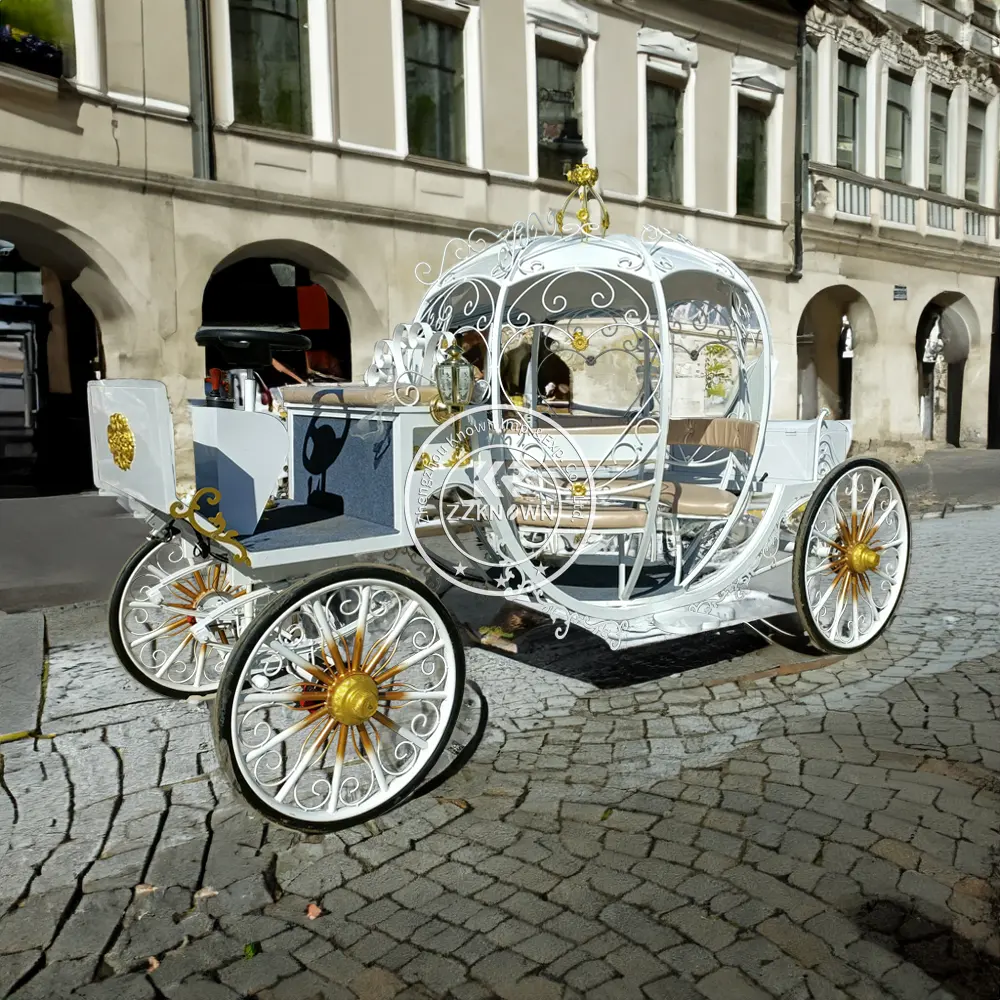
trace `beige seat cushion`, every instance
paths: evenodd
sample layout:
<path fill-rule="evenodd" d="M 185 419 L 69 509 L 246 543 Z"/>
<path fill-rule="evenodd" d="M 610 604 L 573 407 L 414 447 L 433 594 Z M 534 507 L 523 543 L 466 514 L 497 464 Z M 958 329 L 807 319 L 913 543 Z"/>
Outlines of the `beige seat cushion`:
<path fill-rule="evenodd" d="M 281 387 L 282 400 L 287 404 L 300 404 L 324 406 L 386 406 L 428 405 L 438 397 L 438 389 L 432 386 L 411 387 L 386 385 L 370 386 L 360 383 L 323 383 L 318 384 Z"/>
<path fill-rule="evenodd" d="M 564 503 L 554 517 L 550 515 L 548 507 L 541 508 L 537 498 L 523 500 L 514 521 L 521 527 L 536 528 L 555 528 L 562 530 L 583 532 L 589 529 L 606 530 L 631 530 L 645 528 L 647 513 L 645 508 L 611 507 L 596 507 L 591 518 L 590 505 L 575 509 Z"/>
<path fill-rule="evenodd" d="M 667 435 L 667 445 L 702 446 L 744 451 L 751 455 L 755 449 L 760 427 L 756 422 L 730 418 L 684 418 L 669 420 Z M 568 427 L 563 431 L 571 437 L 575 434 L 582 435 L 620 435 L 627 432 L 629 436 L 647 436 L 647 431 L 638 432 L 635 424 L 629 431 L 626 425 L 618 423 L 604 423 L 591 426 Z M 540 435 L 560 433 L 550 426 L 534 431 Z"/>
<path fill-rule="evenodd" d="M 663 482 L 659 502 L 673 513 L 681 516 L 704 517 L 727 517 L 736 506 L 737 496 L 720 488 L 699 484 Z M 617 498 L 626 499 L 649 500 L 651 484 L 636 480 L 616 480 L 610 488 Z"/>

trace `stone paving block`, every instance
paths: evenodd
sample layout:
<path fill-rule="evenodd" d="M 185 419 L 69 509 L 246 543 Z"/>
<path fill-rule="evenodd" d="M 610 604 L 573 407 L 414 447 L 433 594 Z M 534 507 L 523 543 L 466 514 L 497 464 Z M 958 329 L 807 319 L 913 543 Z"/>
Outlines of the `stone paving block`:
<path fill-rule="evenodd" d="M 102 953 L 112 934 L 122 919 L 131 897 L 128 891 L 122 889 L 99 893 L 95 893 L 84 896 L 47 952 L 47 961 L 52 962 L 64 959 L 79 958 Z M 4 924 L 4 935 L 8 934 L 8 925 Z"/>
<path fill-rule="evenodd" d="M 730 968 L 722 968 L 708 975 L 697 984 L 698 991 L 709 1000 L 770 1000 L 770 995 L 760 990 L 749 980 L 737 970 Z"/>
<path fill-rule="evenodd" d="M 195 976 L 190 978 L 183 983 L 170 987 L 166 995 L 171 1000 L 240 1000 L 245 995 L 221 983 L 215 982 L 203 976 Z"/>
<path fill-rule="evenodd" d="M 716 951 L 730 944 L 736 939 L 737 930 L 721 918 L 714 916 L 695 906 L 689 906 L 669 912 L 663 919 L 682 934 L 711 951 Z"/>
<path fill-rule="evenodd" d="M 155 996 L 154 988 L 145 975 L 134 974 L 84 985 L 73 992 L 72 997 L 76 1000 L 152 1000 Z M 0 992 L 4 989 L 0 983 Z"/>

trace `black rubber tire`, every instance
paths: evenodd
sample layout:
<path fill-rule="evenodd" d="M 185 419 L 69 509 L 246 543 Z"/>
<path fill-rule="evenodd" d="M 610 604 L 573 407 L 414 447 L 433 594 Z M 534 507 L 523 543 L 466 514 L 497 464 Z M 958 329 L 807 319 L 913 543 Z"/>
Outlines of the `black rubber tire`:
<path fill-rule="evenodd" d="M 162 684 L 140 669 L 130 657 L 119 623 L 119 614 L 129 580 L 140 564 L 159 547 L 171 544 L 175 539 L 164 541 L 153 538 L 148 540 L 131 556 L 122 569 L 112 589 L 108 606 L 108 629 L 113 649 L 119 661 L 132 678 L 146 688 L 164 696 L 177 700 L 183 700 L 197 692 L 184 692 Z"/>
<path fill-rule="evenodd" d="M 461 710 L 465 683 L 465 664 L 464 649 L 458 627 L 437 596 L 421 581 L 406 572 L 385 566 L 359 564 L 321 572 L 287 589 L 267 604 L 237 641 L 225 665 L 211 714 L 213 739 L 220 767 L 234 790 L 254 810 L 269 822 L 293 831 L 322 835 L 362 824 L 389 811 L 413 797 L 438 760 L 452 734 Z M 269 803 L 260 797 L 233 762 L 231 723 L 238 682 L 246 661 L 259 641 L 278 619 L 310 593 L 354 578 L 373 578 L 408 587 L 435 610 L 444 624 L 452 645 L 455 659 L 456 697 L 436 749 L 417 773 L 391 798 L 373 809 L 349 818 L 320 823 L 289 817 L 272 808 Z"/>
<path fill-rule="evenodd" d="M 891 623 L 903 599 L 912 551 L 912 537 L 911 524 L 905 492 L 897 476 L 890 466 L 878 459 L 858 457 L 841 464 L 833 469 L 822 479 L 809 501 L 801 519 L 794 548 L 792 571 L 793 594 L 799 619 L 802 627 L 812 644 L 825 653 L 851 654 L 867 648 L 881 636 Z M 816 626 L 806 600 L 805 559 L 809 530 L 826 496 L 837 480 L 857 467 L 867 467 L 877 470 L 880 475 L 889 480 L 899 495 L 906 523 L 908 543 L 902 583 L 898 597 L 892 611 L 881 627 L 869 639 L 858 645 L 847 647 L 835 645 L 828 640 Z"/>
<path fill-rule="evenodd" d="M 763 619 L 752 623 L 752 627 L 759 632 L 771 643 L 801 655 L 816 656 L 824 655 L 824 650 L 815 646 L 801 624 L 801 619 L 796 611 L 788 614 L 768 619 Z"/>

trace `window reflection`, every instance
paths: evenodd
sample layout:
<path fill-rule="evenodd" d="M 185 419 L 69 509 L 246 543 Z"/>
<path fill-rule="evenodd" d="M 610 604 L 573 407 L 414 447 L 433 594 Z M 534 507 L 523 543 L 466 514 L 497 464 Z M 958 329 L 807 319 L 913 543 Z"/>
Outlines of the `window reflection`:
<path fill-rule="evenodd" d="M 681 165 L 682 161 L 681 122 L 683 93 L 678 87 L 650 79 L 647 83 L 647 149 L 648 193 L 651 197 L 674 203 L 681 203 Z"/>
<path fill-rule="evenodd" d="M 571 167 L 585 158 L 586 151 L 581 134 L 582 108 L 581 63 L 566 56 L 541 52 L 537 56 L 538 150 L 538 172 L 540 177 L 562 181 Z"/>
<path fill-rule="evenodd" d="M 72 0 L 1 0 L 0 5 L 0 61 L 12 63 L 23 68 L 53 76 L 73 77 L 75 70 L 75 42 Z M 25 44 L 32 36 L 41 43 Z"/>
<path fill-rule="evenodd" d="M 406 85 L 409 150 L 416 155 L 456 162 L 465 162 L 465 123 L 463 77 L 462 31 L 457 26 L 436 21 L 408 12 L 404 16 L 404 47 L 406 63 Z"/>
<path fill-rule="evenodd" d="M 767 213 L 767 140 L 766 136 L 768 113 L 767 109 L 752 103 L 741 103 L 738 108 L 737 131 L 737 214 L 765 218 Z"/>
<path fill-rule="evenodd" d="M 235 118 L 238 123 L 301 133 L 311 132 L 307 28 L 307 0 L 229 0 L 233 71 L 233 85 Z"/>

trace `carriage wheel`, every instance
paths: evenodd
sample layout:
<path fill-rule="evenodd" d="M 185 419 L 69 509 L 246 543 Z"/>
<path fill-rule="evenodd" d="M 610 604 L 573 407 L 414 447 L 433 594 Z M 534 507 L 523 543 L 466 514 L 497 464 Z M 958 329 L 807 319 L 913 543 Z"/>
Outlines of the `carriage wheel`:
<path fill-rule="evenodd" d="M 151 539 L 135 552 L 120 573 L 109 600 L 109 633 L 116 655 L 129 673 L 141 684 L 161 694 L 177 698 L 213 692 L 217 686 L 223 665 L 236 640 L 238 626 L 252 612 L 253 604 L 245 605 L 241 612 L 213 627 L 209 642 L 198 641 L 191 629 L 199 617 L 244 594 L 244 590 L 230 581 L 230 567 L 210 557 L 200 558 L 182 536 L 177 535 L 165 541 Z M 158 596 L 152 590 L 162 584 Z"/>
<path fill-rule="evenodd" d="M 219 688 L 213 729 L 220 763 L 238 792 L 266 819 L 299 831 L 322 834 L 361 823 L 393 807 L 415 792 L 446 747 L 462 706 L 465 666 L 462 643 L 451 617 L 428 587 L 411 576 L 387 567 L 355 566 L 326 571 L 285 591 L 250 624 L 226 665 Z"/>
<path fill-rule="evenodd" d="M 827 652 L 848 652 L 863 649 L 881 635 L 895 614 L 904 586 L 910 558 L 910 522 L 904 491 L 894 472 L 883 462 L 865 457 L 845 462 L 826 475 L 811 498 L 799 526 L 793 560 L 793 593 L 801 623 L 813 644 Z"/>

